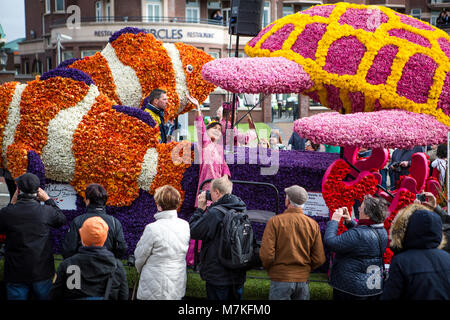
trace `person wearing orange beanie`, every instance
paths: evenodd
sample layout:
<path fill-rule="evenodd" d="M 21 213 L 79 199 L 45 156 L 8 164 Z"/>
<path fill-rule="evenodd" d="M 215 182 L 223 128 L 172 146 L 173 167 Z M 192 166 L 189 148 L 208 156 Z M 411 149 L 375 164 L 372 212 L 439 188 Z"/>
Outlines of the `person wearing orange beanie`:
<path fill-rule="evenodd" d="M 62 299 L 91 300 L 127 300 L 129 292 L 125 270 L 121 262 L 104 245 L 108 235 L 109 226 L 100 216 L 94 216 L 85 220 L 82 226 L 79 230 L 82 245 L 76 254 L 64 260 L 58 268 L 55 281 L 50 292 L 50 297 L 55 300 Z"/>
<path fill-rule="evenodd" d="M 81 239 L 83 246 L 103 246 L 106 240 L 108 233 L 109 228 L 106 222 L 100 217 L 95 216 L 87 219 L 79 230 Z"/>

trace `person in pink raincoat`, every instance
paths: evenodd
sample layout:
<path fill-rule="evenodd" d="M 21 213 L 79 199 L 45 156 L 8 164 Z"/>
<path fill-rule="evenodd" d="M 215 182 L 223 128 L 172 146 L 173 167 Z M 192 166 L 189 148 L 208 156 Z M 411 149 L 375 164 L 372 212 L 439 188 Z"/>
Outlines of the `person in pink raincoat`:
<path fill-rule="evenodd" d="M 233 127 L 234 146 L 244 146 L 250 144 L 248 143 L 256 139 L 257 139 L 256 128 L 253 121 L 250 116 L 247 116 L 247 120 L 249 125 L 249 129 L 248 132 L 244 133 L 240 131 L 235 127 Z M 226 138 L 226 129 L 232 130 L 231 129 L 232 108 L 231 103 L 226 102 L 222 104 L 223 116 L 220 122 L 222 129 L 222 135 Z M 234 120 L 237 121 L 237 112 L 239 105 L 239 97 L 235 97 L 237 98 L 235 105 L 235 115 Z M 229 139 L 228 137 L 225 139 Z"/>
<path fill-rule="evenodd" d="M 202 182 L 209 179 L 219 178 L 225 175 L 232 176 L 224 157 L 224 148 L 223 150 L 221 123 L 214 121 L 205 126 L 205 125 L 198 101 L 190 95 L 187 95 L 188 99 L 197 107 L 195 122 L 195 125 L 197 133 L 197 143 L 200 163 L 199 176 L 199 182 L 197 188 L 197 195 L 199 192 L 199 188 Z M 191 240 L 186 259 L 188 265 L 193 265 L 194 261 L 194 247 L 195 241 Z M 211 181 L 202 187 L 202 191 L 209 190 L 211 185 Z M 197 198 L 196 196 L 195 205 L 197 208 Z M 198 250 L 200 250 L 201 244 L 200 240 Z"/>

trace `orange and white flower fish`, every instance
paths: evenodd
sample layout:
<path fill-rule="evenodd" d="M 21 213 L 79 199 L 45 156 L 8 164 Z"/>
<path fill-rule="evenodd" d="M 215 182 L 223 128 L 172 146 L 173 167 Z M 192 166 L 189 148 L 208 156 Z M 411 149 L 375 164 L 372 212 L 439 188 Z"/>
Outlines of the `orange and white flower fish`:
<path fill-rule="evenodd" d="M 92 56 L 79 60 L 66 62 L 63 66 L 78 69 L 90 75 L 98 87 L 100 91 L 118 104 L 134 107 L 140 107 L 145 99 L 153 89 L 158 88 L 166 90 L 169 100 L 165 115 L 166 121 L 171 120 L 179 114 L 192 110 L 194 106 L 188 101 L 186 95 L 190 94 L 202 103 L 215 88 L 213 84 L 203 79 L 201 72 L 202 66 L 213 59 L 210 55 L 192 46 L 181 43 L 164 43 L 158 40 L 151 34 L 136 28 L 126 28 L 113 34 L 104 49 Z"/>
<path fill-rule="evenodd" d="M 159 186 L 169 183 L 178 189 L 183 196 L 181 181 L 184 171 L 191 165 L 183 162 L 174 163 L 170 154 L 175 147 L 190 151 L 190 142 L 159 144 L 157 138 L 160 131 L 148 113 L 139 108 L 145 94 L 160 85 L 159 79 L 173 79 L 169 86 L 164 87 L 171 96 L 170 117 L 176 116 L 179 112 L 186 112 L 190 106 L 179 104 L 183 99 L 179 94 L 181 86 L 177 82 L 180 72 L 174 71 L 174 62 L 162 48 L 172 46 L 160 44 L 159 51 L 149 47 L 153 36 L 142 33 L 135 34 L 121 33 L 116 40 L 106 46 L 105 50 L 89 58 L 67 63 L 26 84 L 15 82 L 0 85 L 0 166 L 10 171 L 13 178 L 25 173 L 29 166 L 30 154 L 37 155 L 45 171 L 45 177 L 50 180 L 71 184 L 81 196 L 89 183 L 100 183 L 108 190 L 108 206 L 128 206 L 139 196 L 139 188 L 152 193 Z M 196 65 L 201 59 L 212 60 L 206 54 L 182 44 L 171 45 L 186 50 L 179 50 L 180 62 L 195 66 L 191 77 L 184 75 L 185 89 L 202 102 L 215 87 L 199 79 L 195 69 L 200 73 L 202 65 Z M 139 79 L 129 87 L 121 87 L 116 83 L 123 83 L 122 75 L 127 73 Z M 136 98 L 123 93 L 129 88 L 143 92 Z M 140 41 L 139 53 L 133 52 L 129 45 Z M 197 58 L 190 55 L 183 58 L 183 53 L 197 51 Z M 143 62 L 134 64 L 134 69 L 119 61 L 118 57 L 132 65 L 137 61 Z M 114 54 L 118 60 L 113 63 L 107 60 Z M 133 106 L 117 105 L 124 102 L 134 102 Z M 94 65 L 104 58 L 108 63 Z M 120 68 L 128 70 L 122 74 L 117 72 Z M 150 69 L 158 65 L 157 71 Z M 158 74 L 160 78 L 151 78 Z M 107 82 L 113 78 L 112 84 Z"/>

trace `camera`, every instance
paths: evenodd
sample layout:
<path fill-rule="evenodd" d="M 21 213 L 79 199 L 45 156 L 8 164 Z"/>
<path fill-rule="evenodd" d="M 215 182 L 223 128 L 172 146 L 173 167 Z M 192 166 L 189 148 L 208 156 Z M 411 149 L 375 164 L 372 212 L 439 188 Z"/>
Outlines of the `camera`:
<path fill-rule="evenodd" d="M 205 193 L 206 191 L 206 200 L 208 201 L 212 201 L 211 196 L 210 190 L 206 190 Z M 202 192 L 202 191 L 201 189 L 199 192 L 199 196 Z"/>
<path fill-rule="evenodd" d="M 416 199 L 422 202 L 426 202 L 427 200 L 427 196 L 424 194 L 417 194 L 416 197 Z"/>
<path fill-rule="evenodd" d="M 393 163 L 392 163 L 391 167 L 392 171 L 397 172 L 401 172 L 402 169 L 400 165 L 400 162 L 395 162 Z"/>

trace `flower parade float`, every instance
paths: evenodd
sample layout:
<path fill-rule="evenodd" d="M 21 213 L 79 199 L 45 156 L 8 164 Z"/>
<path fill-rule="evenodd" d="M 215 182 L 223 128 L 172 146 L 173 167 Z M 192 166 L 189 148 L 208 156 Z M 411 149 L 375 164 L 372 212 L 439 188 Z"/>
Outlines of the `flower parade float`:
<path fill-rule="evenodd" d="M 187 92 L 202 103 L 215 86 L 202 78 L 201 67 L 213 58 L 202 51 L 182 43 L 168 44 L 155 40 L 153 36 L 135 28 L 126 28 L 113 35 L 104 50 L 84 59 L 72 59 L 64 62 L 56 68 L 25 84 L 13 82 L 0 85 L 0 165 L 15 178 L 26 172 L 35 173 L 40 179 L 42 188 L 47 190 L 60 206 L 66 205 L 63 211 L 69 221 L 66 226 L 52 232 L 56 252 L 60 252 L 62 241 L 73 218 L 85 212 L 84 190 L 91 183 L 101 183 L 108 192 L 107 212 L 120 220 L 129 249 L 127 254 L 132 254 L 146 224 L 152 222 L 157 211 L 153 198 L 155 189 L 168 183 L 179 190 L 183 199 L 179 212 L 180 218 L 189 219 L 193 211 L 198 183 L 199 164 L 195 162 L 196 147 L 188 141 L 158 144 L 159 129 L 152 117 L 142 109 L 147 95 L 155 88 L 163 88 L 168 92 L 169 100 L 166 115 L 168 120 L 192 109 L 185 98 Z M 320 192 L 322 176 L 327 168 L 338 157 L 333 154 L 319 154 L 304 152 L 304 157 L 292 157 L 292 153 L 280 152 L 277 163 L 280 167 L 276 176 L 261 176 L 261 167 L 270 166 L 270 150 L 265 158 L 247 148 L 241 157 L 237 151 L 229 163 L 232 178 L 273 183 L 281 190 L 293 184 L 300 184 L 312 191 Z M 234 192 L 247 202 L 249 208 L 273 211 L 276 205 L 265 189 L 251 189 L 247 186 L 235 186 Z M 255 225 L 256 232 L 260 238 L 265 225 Z M 68 197 L 74 202 L 67 207 Z M 285 203 L 280 197 L 280 207 Z"/>
<path fill-rule="evenodd" d="M 398 211 L 414 201 L 416 195 L 426 190 L 436 194 L 440 186 L 436 180 L 429 177 L 428 160 L 425 154 L 414 154 L 411 163 L 410 174 L 401 180 L 395 191 L 387 192 L 379 188 L 381 177 L 378 171 L 387 164 L 389 152 L 383 148 L 406 148 L 446 142 L 450 124 L 450 38 L 447 33 L 424 22 L 381 6 L 372 6 L 344 3 L 318 5 L 274 21 L 246 44 L 245 51 L 249 58 L 234 58 L 216 59 L 204 65 L 202 72 L 205 79 L 225 89 L 238 93 L 297 93 L 305 95 L 336 112 L 325 113 L 297 120 L 294 124 L 294 131 L 313 142 L 344 147 L 342 159 L 335 160 L 323 176 L 322 191 L 331 215 L 336 207 L 347 206 L 350 211 L 356 199 L 361 201 L 366 194 L 379 194 L 390 202 L 390 215 L 384 224 L 387 230 Z M 372 148 L 372 156 L 367 159 L 357 159 L 359 147 Z M 385 262 L 389 263 L 393 253 L 388 249 L 385 254 Z M 345 232 L 345 227 L 341 222 L 339 232 Z M 233 79 L 229 74 L 238 74 Z"/>

